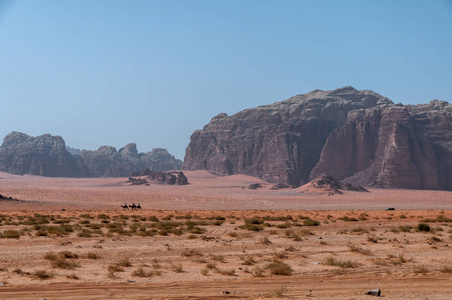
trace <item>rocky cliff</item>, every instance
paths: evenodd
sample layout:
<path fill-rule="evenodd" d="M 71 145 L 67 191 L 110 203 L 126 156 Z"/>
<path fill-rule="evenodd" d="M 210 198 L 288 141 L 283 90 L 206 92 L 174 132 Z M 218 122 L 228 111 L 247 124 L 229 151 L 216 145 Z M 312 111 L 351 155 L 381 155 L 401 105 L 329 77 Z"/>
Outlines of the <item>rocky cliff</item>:
<path fill-rule="evenodd" d="M 281 182 L 297 186 L 301 185 L 317 177 L 323 173 L 328 173 L 341 181 L 368 186 L 452 190 L 452 105 L 442 101 L 433 101 L 428 104 L 416 105 L 396 105 L 387 98 L 372 91 L 359 91 L 351 87 L 346 87 L 330 91 L 316 90 L 307 94 L 295 96 L 287 100 L 268 105 L 242 111 L 232 116 L 221 114 L 215 117 L 201 130 L 195 131 L 187 148 L 183 168 L 188 170 L 201 169 L 211 170 L 218 174 L 225 175 L 240 173 L 259 177 L 270 182 Z"/>
<path fill-rule="evenodd" d="M 108 146 L 103 146 L 95 151 L 81 150 L 78 155 L 72 155 L 68 150 L 63 139 L 59 136 L 53 136 L 46 134 L 37 137 L 33 137 L 19 132 L 13 132 L 6 136 L 0 148 L 0 171 L 3 171 L 15 174 L 27 174 L 56 177 L 92 177 L 107 176 L 111 177 L 126 176 L 132 171 L 147 168 L 156 172 L 169 170 L 180 169 L 182 162 L 171 155 L 164 149 L 158 148 L 146 153 L 138 153 L 135 143 L 129 144 L 117 151 L 114 147 Z"/>

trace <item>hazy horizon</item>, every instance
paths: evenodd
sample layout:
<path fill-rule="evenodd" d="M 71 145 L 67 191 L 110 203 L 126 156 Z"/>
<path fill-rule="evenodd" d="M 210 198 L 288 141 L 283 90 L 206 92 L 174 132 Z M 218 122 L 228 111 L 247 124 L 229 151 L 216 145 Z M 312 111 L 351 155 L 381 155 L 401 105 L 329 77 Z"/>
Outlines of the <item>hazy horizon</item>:
<path fill-rule="evenodd" d="M 10 1 L 0 0 L 0 100 L 3 120 L 0 138 L 15 130 L 34 136 L 48 133 L 62 136 L 68 147 L 95 150 L 104 145 L 114 146 L 118 150 L 131 142 L 136 143 L 139 152 L 147 152 L 155 148 L 164 148 L 177 158 L 182 159 L 191 134 L 205 125 L 218 113 L 234 114 L 244 109 L 268 104 L 317 89 L 328 90 L 349 86 L 362 90 L 373 90 L 397 103 L 410 104 L 426 103 L 434 99 L 451 102 L 452 88 L 452 3 L 446 0 L 426 1 L 207 1 L 106 1 L 28 0 Z"/>

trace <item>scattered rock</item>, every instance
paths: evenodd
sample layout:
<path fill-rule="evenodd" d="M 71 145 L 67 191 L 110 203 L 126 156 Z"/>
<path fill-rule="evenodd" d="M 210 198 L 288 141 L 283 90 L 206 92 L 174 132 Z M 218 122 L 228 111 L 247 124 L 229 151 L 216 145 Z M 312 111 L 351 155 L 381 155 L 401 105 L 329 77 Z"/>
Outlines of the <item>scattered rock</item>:
<path fill-rule="evenodd" d="M 381 290 L 379 289 L 372 289 L 374 290 L 370 290 L 365 293 L 366 295 L 379 296 L 381 295 Z"/>

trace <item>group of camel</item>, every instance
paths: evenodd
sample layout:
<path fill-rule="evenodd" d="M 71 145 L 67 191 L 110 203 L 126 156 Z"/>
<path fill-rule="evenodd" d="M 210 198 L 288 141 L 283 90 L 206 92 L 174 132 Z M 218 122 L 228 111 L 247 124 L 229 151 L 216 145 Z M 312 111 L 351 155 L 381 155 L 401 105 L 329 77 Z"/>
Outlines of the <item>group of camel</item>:
<path fill-rule="evenodd" d="M 139 210 L 137 209 L 141 210 L 141 206 L 139 202 L 138 205 L 134 205 L 136 204 L 134 203 L 131 205 L 127 205 L 126 203 L 123 205 L 120 206 L 124 209 L 122 210 L 129 210 L 129 208 L 131 208 L 133 212 L 133 210 Z"/>

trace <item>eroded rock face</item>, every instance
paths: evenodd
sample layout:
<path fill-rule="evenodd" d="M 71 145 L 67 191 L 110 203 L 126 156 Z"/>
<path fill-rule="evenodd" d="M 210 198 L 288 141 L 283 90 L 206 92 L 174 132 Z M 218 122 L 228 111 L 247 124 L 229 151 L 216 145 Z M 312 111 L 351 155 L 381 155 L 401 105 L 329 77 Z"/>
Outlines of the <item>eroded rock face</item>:
<path fill-rule="evenodd" d="M 259 177 L 267 181 L 299 186 L 325 173 L 331 174 L 338 180 L 360 185 L 389 187 L 452 190 L 452 130 L 451 105 L 446 102 L 436 100 L 424 105 L 395 105 L 388 99 L 372 91 L 358 91 L 351 86 L 331 91 L 316 90 L 310 93 L 293 97 L 287 100 L 268 105 L 242 111 L 232 116 L 221 114 L 215 117 L 201 130 L 195 131 L 187 148 L 183 168 L 188 170 L 203 169 L 210 170 L 221 175 L 240 173 Z"/>
<path fill-rule="evenodd" d="M 452 106 L 446 102 L 432 101 L 427 105 L 378 107 L 349 113 L 348 122 L 330 135 L 325 144 L 319 161 L 311 173 L 311 179 L 322 173 L 327 172 L 339 180 L 361 185 L 419 189 L 437 189 L 452 190 L 452 120 L 451 116 Z"/>
<path fill-rule="evenodd" d="M 117 151 L 114 147 L 108 146 L 103 146 L 95 151 L 81 150 L 78 155 L 72 155 L 68 151 L 64 141 L 60 136 L 53 136 L 46 134 L 37 137 L 33 137 L 19 132 L 12 132 L 5 138 L 0 150 L 0 171 L 3 171 L 19 175 L 28 174 L 55 177 L 98 177 L 102 176 L 115 177 L 124 177 L 134 170 L 138 170 L 147 168 L 154 171 L 163 171 L 181 168 L 182 162 L 171 155 L 164 149 L 158 148 L 146 153 L 138 153 L 135 143 L 129 144 Z"/>
<path fill-rule="evenodd" d="M 0 149 L 0 170 L 14 174 L 27 174 L 56 177 L 57 176 L 75 177 L 88 176 L 87 170 L 80 158 L 72 156 L 66 149 L 64 140 L 59 136 L 53 136 L 46 134 L 40 136 L 34 137 L 18 132 L 12 132 L 6 136 Z"/>

